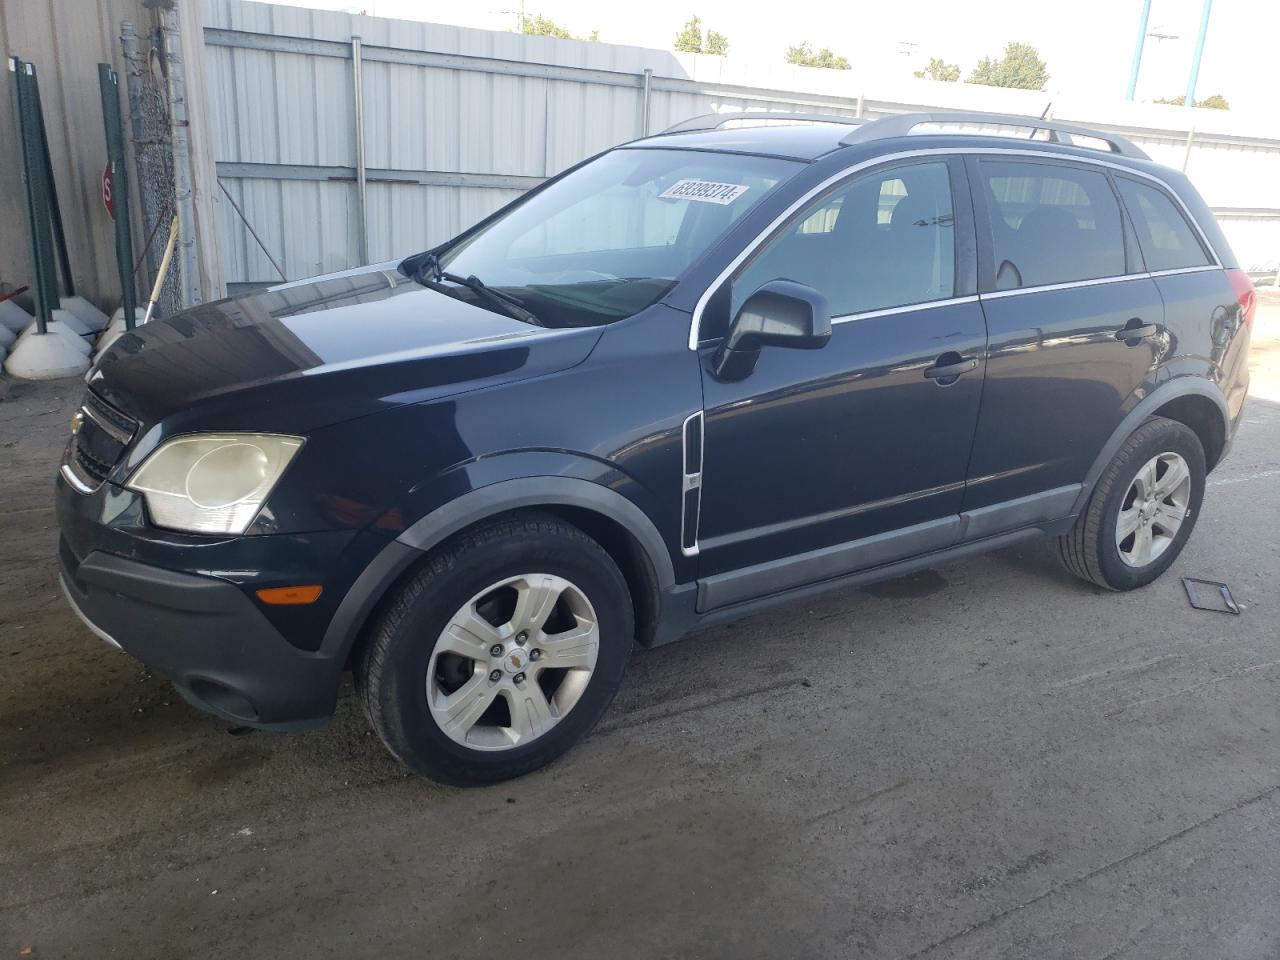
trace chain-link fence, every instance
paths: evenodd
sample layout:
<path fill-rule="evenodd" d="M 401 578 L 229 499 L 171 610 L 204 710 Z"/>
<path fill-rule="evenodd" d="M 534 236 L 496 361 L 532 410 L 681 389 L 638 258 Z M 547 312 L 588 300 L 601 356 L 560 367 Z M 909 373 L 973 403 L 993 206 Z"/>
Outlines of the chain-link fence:
<path fill-rule="evenodd" d="M 122 24 L 122 45 L 125 58 L 132 140 L 143 223 L 144 250 L 135 273 L 141 275 L 144 297 L 148 297 L 156 277 L 174 213 L 174 172 L 166 78 L 164 74 L 163 37 L 159 29 L 144 37 L 138 37 L 130 23 Z M 170 316 L 181 309 L 179 258 L 174 258 L 170 263 L 157 303 L 155 316 Z"/>

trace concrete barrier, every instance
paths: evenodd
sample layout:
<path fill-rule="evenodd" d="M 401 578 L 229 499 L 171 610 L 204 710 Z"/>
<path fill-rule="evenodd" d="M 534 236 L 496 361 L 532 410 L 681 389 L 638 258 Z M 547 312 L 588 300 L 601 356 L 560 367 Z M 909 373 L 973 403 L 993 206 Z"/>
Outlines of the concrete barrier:
<path fill-rule="evenodd" d="M 90 332 L 100 331 L 108 325 L 108 316 L 84 298 L 79 296 L 61 297 L 61 308 L 71 313 L 81 321 Z"/>
<path fill-rule="evenodd" d="M 44 334 L 34 333 L 22 336 L 4 362 L 4 370 L 14 377 L 35 380 L 48 380 L 81 375 L 90 367 L 87 355 L 79 350 L 68 337 L 79 339 L 77 335 L 71 333 L 57 320 L 50 327 L 58 326 L 62 332 L 49 331 Z"/>
<path fill-rule="evenodd" d="M 11 299 L 0 301 L 0 325 L 16 334 L 21 333 L 32 322 L 33 317 Z"/>

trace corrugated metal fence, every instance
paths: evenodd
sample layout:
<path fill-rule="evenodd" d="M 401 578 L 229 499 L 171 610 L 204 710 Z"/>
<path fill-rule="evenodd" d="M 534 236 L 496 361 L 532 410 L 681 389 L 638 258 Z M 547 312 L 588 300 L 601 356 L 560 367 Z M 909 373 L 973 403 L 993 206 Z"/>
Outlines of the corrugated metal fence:
<path fill-rule="evenodd" d="M 831 71 L 743 64 L 718 58 L 366 17 L 232 0 L 205 0 L 204 28 L 218 176 L 233 203 L 221 203 L 220 242 L 230 289 L 330 272 L 419 250 L 456 233 L 530 187 L 590 154 L 699 113 L 740 109 L 801 110 L 872 116 L 922 109 L 979 109 L 1038 115 L 1044 107 L 1045 94 L 923 81 L 876 82 L 874 100 L 853 86 L 860 78 Z M 1240 259 L 1254 272 L 1275 271 L 1280 260 L 1280 128 L 1259 137 L 1255 124 L 1213 111 L 1076 100 L 1054 104 L 1053 116 L 1129 135 L 1156 160 L 1188 171 L 1218 214 Z"/>

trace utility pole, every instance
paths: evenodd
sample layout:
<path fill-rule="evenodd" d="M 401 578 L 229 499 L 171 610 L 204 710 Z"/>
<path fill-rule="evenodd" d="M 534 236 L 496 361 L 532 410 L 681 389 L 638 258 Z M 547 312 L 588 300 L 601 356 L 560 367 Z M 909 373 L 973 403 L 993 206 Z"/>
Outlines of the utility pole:
<path fill-rule="evenodd" d="M 164 40 L 164 54 L 167 71 L 174 182 L 174 202 L 179 224 L 178 257 L 180 302 L 184 309 L 203 302 L 197 269 L 195 247 L 195 224 L 188 111 L 184 66 L 179 37 L 180 23 L 178 11 L 171 5 L 161 9 L 161 29 Z"/>
<path fill-rule="evenodd" d="M 1137 39 L 1126 96 L 1126 99 L 1131 101 L 1134 99 L 1148 26 L 1152 0 L 1143 0 L 1143 5 Z"/>
<path fill-rule="evenodd" d="M 1212 4 L 1212 0 L 1204 0 L 1201 21 L 1193 58 L 1184 105 L 1190 107 L 1195 105 L 1195 94 L 1200 66 L 1209 23 Z"/>

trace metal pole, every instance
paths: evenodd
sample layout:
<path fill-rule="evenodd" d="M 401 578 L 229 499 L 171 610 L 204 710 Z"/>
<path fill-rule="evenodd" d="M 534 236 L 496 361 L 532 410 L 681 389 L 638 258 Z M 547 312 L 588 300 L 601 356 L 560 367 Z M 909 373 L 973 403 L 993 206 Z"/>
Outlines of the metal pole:
<path fill-rule="evenodd" d="M 195 243 L 193 233 L 195 223 L 188 118 L 183 61 L 180 54 L 179 19 L 176 9 L 161 9 L 161 25 L 164 41 L 164 56 L 167 67 L 175 201 L 180 230 L 177 253 L 180 267 L 179 284 L 181 303 L 184 308 L 203 302 L 195 260 Z"/>
<path fill-rule="evenodd" d="M 358 200 L 359 208 L 361 265 L 370 262 L 368 223 L 367 172 L 366 163 L 361 40 L 360 36 L 352 36 L 351 43 L 353 70 L 354 116 L 356 147 Z"/>
<path fill-rule="evenodd" d="M 1185 144 L 1183 161 L 1181 170 L 1185 172 L 1188 165 L 1195 134 L 1194 126 L 1189 129 Z"/>
<path fill-rule="evenodd" d="M 651 93 L 651 83 L 654 71 L 650 68 L 644 68 L 642 80 L 643 85 L 642 102 L 641 137 L 647 137 L 650 129 Z"/>
<path fill-rule="evenodd" d="M 165 213 L 169 212 L 170 198 L 158 198 L 155 191 L 144 189 L 152 145 L 144 142 L 142 65 L 143 61 L 138 47 L 139 39 L 133 23 L 126 21 L 121 24 L 121 44 L 124 60 L 130 119 L 130 135 L 133 145 L 134 164 L 140 195 L 143 230 L 152 238 L 159 229 Z M 148 239 L 143 255 L 150 269 L 143 288 L 145 289 L 158 270 L 159 254 Z M 157 200 L 161 200 L 162 206 L 157 206 Z"/>
<path fill-rule="evenodd" d="M 98 69 L 106 148 L 111 176 L 116 256 L 121 289 L 123 317 L 126 330 L 132 330 L 135 325 L 136 300 L 132 269 L 133 261 L 128 176 L 124 156 L 124 137 L 119 108 L 119 77 L 109 64 L 100 63 Z"/>
<path fill-rule="evenodd" d="M 1212 4 L 1212 0 L 1204 0 L 1202 16 L 1190 73 L 1184 105 L 1189 107 L 1194 106 L 1195 94 L 1200 66 L 1209 23 Z"/>
<path fill-rule="evenodd" d="M 53 312 L 60 307 L 54 251 L 51 230 L 49 199 L 49 186 L 43 161 L 43 145 L 40 141 L 37 92 L 34 85 L 35 67 L 31 62 L 22 62 L 26 132 L 27 162 L 31 165 L 34 203 L 39 226 L 36 235 L 40 250 L 40 281 L 49 321 L 55 318 Z"/>
<path fill-rule="evenodd" d="M 279 264 L 272 255 L 234 198 L 227 189 L 220 179 L 218 183 L 221 190 L 263 253 L 267 257 L 282 279 L 287 281 L 287 277 Z"/>
<path fill-rule="evenodd" d="M 860 118 L 864 116 L 864 93 L 860 92 L 857 99 L 855 116 Z"/>
<path fill-rule="evenodd" d="M 1149 21 L 1152 0 L 1143 0 L 1143 5 L 1137 38 L 1126 95 L 1126 99 L 1131 101 L 1134 99 Z"/>
<path fill-rule="evenodd" d="M 63 282 L 62 293 L 71 298 L 76 294 L 56 185 L 38 85 L 38 75 L 34 65 L 28 64 L 38 131 L 53 233 L 53 239 Z M 56 288 L 56 273 L 54 279 Z"/>
<path fill-rule="evenodd" d="M 10 57 L 9 68 L 12 75 L 15 114 L 19 127 L 19 136 L 23 167 L 23 177 L 26 188 L 27 210 L 33 273 L 31 287 L 33 296 L 37 333 L 47 333 L 47 325 L 52 319 L 48 272 L 48 217 L 43 205 L 42 165 L 33 142 L 35 138 L 35 119 L 29 103 L 30 93 L 26 80 L 30 66 L 17 57 Z"/>

